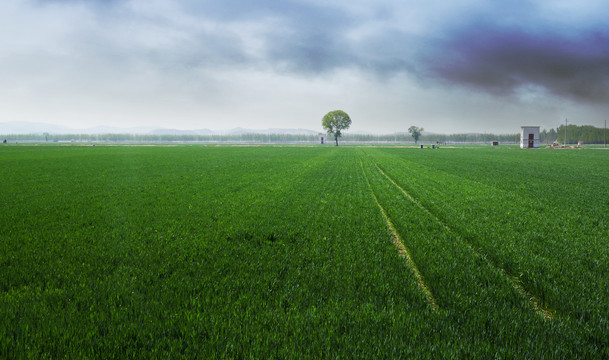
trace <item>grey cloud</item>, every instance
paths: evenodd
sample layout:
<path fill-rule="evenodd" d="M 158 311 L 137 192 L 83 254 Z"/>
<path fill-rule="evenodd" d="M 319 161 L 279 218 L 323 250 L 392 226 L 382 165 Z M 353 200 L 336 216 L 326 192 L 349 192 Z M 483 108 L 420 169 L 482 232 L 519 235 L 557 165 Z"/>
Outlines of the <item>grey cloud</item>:
<path fill-rule="evenodd" d="M 442 8 L 441 2 L 430 0 L 426 14 L 437 21 L 430 21 L 425 33 L 413 34 L 400 29 L 400 22 L 421 21 L 417 19 L 391 17 L 392 9 L 399 6 L 390 2 L 383 5 L 365 2 L 357 13 L 350 11 L 349 3 L 263 0 L 254 2 L 246 0 L 160 2 L 177 10 L 171 14 L 138 14 L 138 10 L 147 8 L 144 2 L 132 1 L 140 7 L 131 11 L 125 2 L 102 0 L 55 0 L 54 2 L 89 4 L 99 16 L 100 26 L 97 34 L 85 34 L 81 40 L 85 44 L 92 36 L 93 46 L 100 46 L 99 52 L 124 53 L 131 57 L 139 57 L 165 68 L 175 64 L 186 68 L 224 66 L 270 67 L 279 71 L 308 74 L 322 73 L 346 67 L 355 67 L 384 77 L 406 72 L 424 82 L 439 80 L 445 84 L 467 87 L 499 94 L 510 94 L 522 86 L 533 85 L 541 87 L 556 95 L 601 102 L 609 98 L 609 27 L 599 28 L 598 24 L 568 24 L 561 28 L 538 15 L 541 6 L 526 0 L 513 1 L 508 8 L 474 3 L 475 11 L 465 6 L 454 14 L 429 15 Z M 250 35 L 242 24 L 266 24 Z M 253 53 L 248 47 L 252 38 L 263 45 Z M 373 30 L 360 36 L 351 36 L 360 27 L 368 27 Z M 197 27 L 207 21 L 222 25 L 213 28 Z M 109 38 L 103 33 L 102 23 L 109 23 L 108 33 L 116 32 Z M 164 46 L 149 45 L 159 43 L 164 38 Z"/>
<path fill-rule="evenodd" d="M 423 83 L 432 84 L 438 81 L 446 85 L 468 88 L 499 95 L 512 95 L 523 87 L 536 86 L 555 96 L 598 103 L 609 100 L 609 27 L 598 22 L 587 23 L 580 20 L 569 23 L 553 22 L 542 16 L 542 6 L 529 1 L 518 1 L 505 8 L 498 6 L 480 6 L 476 11 L 453 14 L 457 19 L 441 18 L 439 22 L 431 22 L 425 34 L 413 34 L 399 29 L 399 24 L 391 24 L 394 20 L 379 21 L 379 11 L 371 11 L 370 16 L 355 17 L 343 9 L 300 4 L 294 12 L 267 2 L 264 11 L 283 18 L 288 29 L 277 29 L 267 37 L 269 47 L 265 57 L 270 64 L 286 66 L 290 71 L 321 73 L 339 68 L 353 66 L 384 77 L 400 73 L 408 73 Z M 347 36 L 351 31 L 367 24 L 380 27 L 376 33 L 358 38 Z"/>
<path fill-rule="evenodd" d="M 354 97 L 349 92 L 361 94 L 353 104 L 364 109 L 386 107 L 387 98 L 391 99 L 394 118 L 401 119 L 418 106 L 423 118 L 435 111 L 438 118 L 450 118 L 438 104 L 436 96 L 443 97 L 447 108 L 472 110 L 466 118 L 474 117 L 478 101 L 463 105 L 462 97 L 488 100 L 493 111 L 504 96 L 520 96 L 520 89 L 542 89 L 540 98 L 553 106 L 567 98 L 601 104 L 609 99 L 609 26 L 599 21 L 587 22 L 588 17 L 569 17 L 562 22 L 551 22 L 539 6 L 524 0 L 511 1 L 509 6 L 480 0 L 450 2 L 429 0 L 422 4 L 394 1 L 342 0 L 208 0 L 110 0 L 29 0 L 23 3 L 9 2 L 0 8 L 8 8 L 18 20 L 8 22 L 6 34 L 19 32 L 18 42 L 4 36 L 5 57 L 0 57 L 0 65 L 15 70 L 2 76 L 6 84 L 21 84 L 33 94 L 58 93 L 56 84 L 61 84 L 67 99 L 74 93 L 101 102 L 115 103 L 125 97 L 125 108 L 134 107 L 132 99 L 140 99 L 144 109 L 160 102 L 146 99 L 164 98 L 177 99 L 193 98 L 203 114 L 220 104 L 232 104 L 234 93 L 241 92 L 261 103 L 267 86 L 276 86 L 285 98 L 319 95 L 321 89 L 335 86 L 331 96 L 319 96 L 317 106 L 324 108 L 335 102 L 342 103 Z M 557 11 L 550 1 L 541 0 L 545 6 Z M 232 105 L 221 109 L 230 114 L 236 107 Z M 369 104 L 361 100 L 373 98 L 377 101 Z M 451 96 L 457 96 L 459 101 L 450 102 Z"/>

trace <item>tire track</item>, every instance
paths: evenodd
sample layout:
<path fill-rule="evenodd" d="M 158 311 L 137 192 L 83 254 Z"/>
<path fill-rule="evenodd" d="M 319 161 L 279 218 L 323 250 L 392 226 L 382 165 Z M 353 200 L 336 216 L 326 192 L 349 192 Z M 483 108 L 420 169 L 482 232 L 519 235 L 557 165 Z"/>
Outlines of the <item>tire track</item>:
<path fill-rule="evenodd" d="M 402 192 L 402 194 L 415 204 L 422 210 L 432 217 L 439 224 L 448 231 L 454 234 L 476 255 L 484 259 L 487 264 L 493 268 L 494 268 L 507 279 L 513 288 L 524 298 L 535 313 L 547 320 L 553 320 L 553 313 L 548 309 L 543 307 L 540 300 L 526 289 L 518 277 L 511 274 L 502 267 L 489 259 L 484 252 L 476 248 L 468 241 L 460 236 L 459 233 L 451 228 L 428 209 L 420 202 L 398 184 L 375 163 L 374 165 L 381 174 L 386 178 L 398 189 Z"/>
<path fill-rule="evenodd" d="M 378 206 L 383 217 L 384 218 L 391 233 L 393 242 L 397 247 L 399 255 L 405 259 L 417 282 L 419 288 L 433 312 L 438 312 L 439 307 L 430 289 L 425 283 L 424 279 L 416 264 L 412 258 L 408 249 L 399 235 L 395 227 L 388 216 L 385 210 L 380 203 L 371 185 L 363 166 L 363 163 L 360 161 L 361 168 L 369 188 L 375 201 Z"/>

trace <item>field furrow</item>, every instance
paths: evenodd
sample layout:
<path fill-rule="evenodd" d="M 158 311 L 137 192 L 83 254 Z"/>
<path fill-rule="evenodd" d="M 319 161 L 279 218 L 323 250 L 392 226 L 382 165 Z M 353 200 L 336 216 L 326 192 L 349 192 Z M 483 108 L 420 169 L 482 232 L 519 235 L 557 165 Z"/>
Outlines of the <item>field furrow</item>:
<path fill-rule="evenodd" d="M 369 187 L 376 204 L 378 205 L 380 211 L 387 223 L 388 228 L 392 234 L 393 241 L 397 248 L 400 255 L 405 258 L 416 279 L 419 286 L 432 310 L 437 311 L 439 308 L 435 299 L 431 291 L 425 283 L 423 277 L 418 269 L 416 264 L 412 258 L 408 249 L 401 238 L 391 220 L 388 216 L 387 213 L 378 200 L 378 199 L 371 186 L 362 164 L 360 163 L 363 172 L 366 177 L 366 182 Z"/>
<path fill-rule="evenodd" d="M 376 159 L 386 172 L 403 188 L 412 194 L 446 224 L 455 229 L 476 249 L 480 249 L 492 261 L 520 281 L 529 292 L 535 294 L 541 307 L 576 323 L 599 345 L 607 343 L 599 334 L 608 329 L 609 297 L 607 277 L 608 269 L 605 265 L 609 259 L 605 241 L 607 228 L 600 225 L 606 222 L 607 213 L 598 210 L 606 206 L 607 184 L 596 182 L 607 175 L 608 169 L 601 156 L 590 153 L 589 165 L 582 166 L 582 153 L 565 153 L 557 160 L 557 153 L 547 152 L 513 152 L 481 151 L 480 156 L 475 152 L 444 152 L 410 153 L 386 150 L 375 152 Z M 549 192 L 544 190 L 546 176 L 551 179 L 548 183 Z M 574 202 L 574 207 L 565 206 L 565 201 Z M 509 184 L 518 184 L 511 187 L 504 184 L 502 179 Z M 538 192 L 532 198 L 533 189 Z M 488 169 L 497 169 L 496 174 Z"/>
<path fill-rule="evenodd" d="M 549 320 L 552 319 L 552 313 L 547 309 L 542 307 L 538 298 L 534 295 L 527 291 L 521 281 L 515 276 L 509 273 L 502 267 L 492 262 L 485 253 L 475 247 L 465 239 L 462 239 L 458 232 L 451 228 L 416 199 L 399 185 L 376 164 L 374 165 L 380 173 L 390 181 L 393 185 L 399 189 L 406 198 L 414 203 L 423 211 L 430 215 L 430 217 L 434 219 L 437 224 L 443 227 L 458 238 L 479 257 L 485 260 L 489 266 L 496 268 L 511 284 L 529 303 L 532 309 L 538 314 Z"/>

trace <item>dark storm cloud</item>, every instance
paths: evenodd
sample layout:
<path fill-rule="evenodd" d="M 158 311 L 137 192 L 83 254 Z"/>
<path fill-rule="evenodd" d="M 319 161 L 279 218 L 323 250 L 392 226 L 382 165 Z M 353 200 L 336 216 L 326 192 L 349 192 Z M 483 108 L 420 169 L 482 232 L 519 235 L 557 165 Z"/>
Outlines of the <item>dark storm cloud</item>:
<path fill-rule="evenodd" d="M 272 16 L 282 19 L 282 25 L 264 35 L 268 46 L 263 58 L 271 66 L 293 72 L 320 73 L 346 67 L 356 67 L 383 77 L 405 72 L 425 83 L 433 84 L 435 79 L 454 87 L 464 87 L 498 95 L 511 95 L 524 88 L 537 88 L 556 96 L 592 102 L 609 101 L 609 28 L 597 22 L 576 21 L 563 23 L 554 22 L 541 15 L 543 8 L 538 3 L 527 1 L 516 1 L 506 8 L 490 5 L 480 6 L 473 11 L 459 12 L 457 21 L 446 16 L 437 23 L 430 21 L 425 33 L 413 34 L 400 28 L 400 18 L 391 18 L 389 12 L 374 4 L 367 4 L 369 11 L 355 15 L 347 10 L 348 6 L 335 6 L 316 3 L 263 1 L 255 4 L 241 0 L 231 0 L 225 3 L 201 9 L 204 13 L 227 20 Z M 376 31 L 360 36 L 351 36 L 352 32 L 369 24 L 382 25 Z M 417 21 L 403 18 L 402 22 Z"/>
<path fill-rule="evenodd" d="M 430 22 L 425 32 L 414 34 L 400 28 L 400 18 L 391 17 L 391 12 L 377 5 L 366 4 L 368 12 L 355 13 L 348 11 L 350 6 L 319 2 L 273 1 L 252 2 L 241 0 L 230 0 L 221 4 L 193 5 L 201 16 L 221 19 L 228 22 L 272 17 L 282 21 L 263 35 L 267 45 L 261 57 L 266 64 L 276 69 L 297 73 L 321 73 L 347 67 L 354 67 L 384 77 L 406 72 L 423 83 L 434 84 L 436 79 L 451 86 L 468 88 L 499 95 L 511 95 L 524 88 L 535 87 L 556 96 L 593 102 L 609 101 L 609 31 L 596 23 L 568 23 L 558 25 L 539 15 L 541 7 L 529 1 L 519 1 L 508 9 L 480 5 L 475 11 L 459 13 L 458 21 L 445 18 L 439 23 Z M 237 55 L 239 44 L 231 52 L 231 61 L 250 61 L 249 57 Z M 371 31 L 362 35 L 353 35 L 359 28 L 371 27 Z M 417 21 L 403 18 L 402 22 Z"/>
<path fill-rule="evenodd" d="M 593 102 L 609 101 L 609 31 L 593 29 L 571 31 L 563 29 L 546 29 L 529 31 L 512 27 L 502 27 L 486 23 L 471 25 L 453 32 L 451 36 L 441 41 L 433 42 L 431 48 L 427 48 L 422 58 L 428 75 L 442 80 L 453 85 L 471 87 L 497 94 L 511 94 L 520 88 L 533 85 L 539 87 L 557 96 Z"/>

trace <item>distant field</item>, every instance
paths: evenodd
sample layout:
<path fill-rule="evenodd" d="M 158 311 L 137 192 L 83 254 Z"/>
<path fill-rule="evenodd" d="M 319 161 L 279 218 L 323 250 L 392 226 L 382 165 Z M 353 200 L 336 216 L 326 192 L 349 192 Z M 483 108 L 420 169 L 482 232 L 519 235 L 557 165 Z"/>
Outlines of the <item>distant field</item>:
<path fill-rule="evenodd" d="M 352 147 L 56 146 L 9 146 L 0 146 L 0 358 L 148 358 L 152 357 L 319 358 L 609 358 L 609 152 L 597 150 L 521 150 L 514 147 L 441 148 L 435 149 Z"/>

